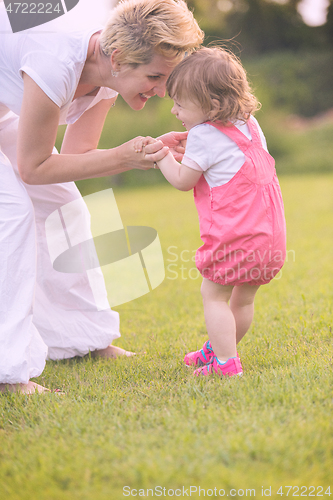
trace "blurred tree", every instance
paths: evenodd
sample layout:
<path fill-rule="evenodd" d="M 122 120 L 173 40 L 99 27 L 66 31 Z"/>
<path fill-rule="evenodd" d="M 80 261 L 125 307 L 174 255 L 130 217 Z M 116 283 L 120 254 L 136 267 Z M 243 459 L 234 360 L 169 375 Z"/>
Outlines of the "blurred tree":
<path fill-rule="evenodd" d="M 328 44 L 328 37 L 324 27 L 314 28 L 306 25 L 298 11 L 297 7 L 301 0 L 187 0 L 189 7 L 194 9 L 195 16 L 206 35 L 206 44 L 216 39 L 233 40 L 241 45 L 242 51 L 245 55 L 253 55 L 272 51 L 287 50 L 296 50 L 308 48 L 321 48 Z"/>
<path fill-rule="evenodd" d="M 194 11 L 195 17 L 200 25 L 200 27 L 204 30 L 206 34 L 219 32 L 222 28 L 223 29 L 226 21 L 226 17 L 225 13 L 224 8 L 218 8 L 222 6 L 222 3 L 216 0 L 187 0 L 187 3 L 190 9 Z M 229 6 L 230 2 L 228 0 L 227 4 L 223 3 Z"/>
<path fill-rule="evenodd" d="M 327 17 L 327 21 L 325 25 L 327 37 L 330 44 L 332 44 L 333 40 L 333 0 L 330 0 L 330 3 L 328 8 Z"/>
<path fill-rule="evenodd" d="M 314 46 L 315 42 L 311 29 L 304 23 L 302 18 L 297 9 L 298 0 L 289 0 L 288 2 L 281 4 L 274 1 L 260 0 L 247 0 L 248 8 L 241 12 L 235 12 L 230 14 L 227 25 L 229 30 L 230 35 L 239 33 L 238 38 L 245 52 L 254 54 L 275 51 L 302 48 L 306 46 Z"/>

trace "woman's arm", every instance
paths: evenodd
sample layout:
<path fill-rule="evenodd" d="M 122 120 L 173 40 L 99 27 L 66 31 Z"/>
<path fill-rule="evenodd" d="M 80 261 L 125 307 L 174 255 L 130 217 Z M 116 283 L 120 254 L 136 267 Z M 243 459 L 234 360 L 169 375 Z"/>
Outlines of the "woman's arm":
<path fill-rule="evenodd" d="M 132 140 L 118 147 L 103 151 L 95 150 L 107 111 L 103 105 L 97 105 L 87 111 L 88 116 L 81 120 L 84 115 L 76 122 L 77 127 L 72 126 L 64 145 L 64 149 L 60 155 L 52 153 L 56 138 L 59 121 L 59 108 L 40 88 L 28 75 L 24 74 L 24 93 L 20 116 L 18 139 L 18 168 L 23 181 L 29 184 L 47 184 L 65 182 L 110 175 L 135 168 L 148 169 L 152 167 L 152 162 L 161 158 L 161 152 L 152 155 L 151 161 L 147 161 L 143 157 L 139 158 L 135 153 Z"/>
<path fill-rule="evenodd" d="M 102 100 L 90 109 L 84 112 L 78 120 L 73 124 L 69 124 L 66 129 L 60 153 L 63 154 L 82 154 L 96 150 L 99 142 L 107 114 L 116 99 L 117 98 Z"/>
<path fill-rule="evenodd" d="M 100 152 L 106 150 L 97 149 L 105 120 L 108 112 L 118 97 L 111 99 L 103 99 L 93 107 L 83 113 L 79 119 L 73 124 L 68 125 L 66 129 L 60 153 L 63 154 L 83 154 L 94 151 Z M 114 168 L 108 172 L 104 172 L 95 176 L 96 177 L 100 177 L 117 174 L 131 169 L 131 167 L 124 167 L 118 169 Z"/>

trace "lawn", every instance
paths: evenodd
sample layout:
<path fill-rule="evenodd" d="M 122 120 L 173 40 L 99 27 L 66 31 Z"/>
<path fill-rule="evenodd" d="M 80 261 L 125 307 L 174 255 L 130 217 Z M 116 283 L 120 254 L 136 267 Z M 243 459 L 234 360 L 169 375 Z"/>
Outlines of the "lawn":
<path fill-rule="evenodd" d="M 49 387 L 62 389 L 66 395 L 21 396 L 9 394 L 0 396 L 0 500 L 116 500 L 128 497 L 191 497 L 276 498 L 311 496 L 329 498 L 333 491 L 332 380 L 332 312 L 333 174 L 281 177 L 288 229 L 288 259 L 278 278 L 258 291 L 253 327 L 239 346 L 244 372 L 243 378 L 219 379 L 196 379 L 182 361 L 185 352 L 201 346 L 206 337 L 200 293 L 200 282 L 192 259 L 194 251 L 200 243 L 197 217 L 191 193 L 181 193 L 165 185 L 114 191 L 124 225 L 147 225 L 158 231 L 164 254 L 166 273 L 165 281 L 149 294 L 115 308 L 120 312 L 122 337 L 116 344 L 140 353 L 136 358 L 110 361 L 85 358 L 59 362 L 49 362 L 39 382 Z"/>

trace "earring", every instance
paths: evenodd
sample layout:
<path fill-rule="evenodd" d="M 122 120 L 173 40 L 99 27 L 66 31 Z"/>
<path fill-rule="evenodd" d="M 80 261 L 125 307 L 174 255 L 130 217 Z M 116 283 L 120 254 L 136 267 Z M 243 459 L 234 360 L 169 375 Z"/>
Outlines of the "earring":
<path fill-rule="evenodd" d="M 111 75 L 114 77 L 118 77 L 119 72 L 115 71 L 116 70 L 111 70 Z"/>

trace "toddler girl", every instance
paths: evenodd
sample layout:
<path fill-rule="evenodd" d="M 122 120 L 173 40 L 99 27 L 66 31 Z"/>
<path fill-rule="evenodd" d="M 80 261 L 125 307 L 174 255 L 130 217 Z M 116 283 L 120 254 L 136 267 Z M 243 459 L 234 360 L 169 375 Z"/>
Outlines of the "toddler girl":
<path fill-rule="evenodd" d="M 201 290 L 203 299 L 205 320 L 209 339 L 201 350 L 188 353 L 184 359 L 185 364 L 197 366 L 194 375 L 242 375 L 242 366 L 235 346 L 247 332 L 253 319 L 254 299 L 259 286 L 272 280 L 281 268 L 285 259 L 286 235 L 283 201 L 275 169 L 274 159 L 268 153 L 264 136 L 257 122 L 252 115 L 259 107 L 259 103 L 251 92 L 243 67 L 235 56 L 222 48 L 201 48 L 187 57 L 172 72 L 167 83 L 167 92 L 175 102 L 171 111 L 183 124 L 189 132 L 182 164 L 178 163 L 170 152 L 157 163 L 164 176 L 177 189 L 186 191 L 194 188 L 194 197 L 199 216 L 200 233 L 203 244 L 196 252 L 196 265 L 203 277 Z M 135 147 L 139 152 L 143 147 L 148 159 L 150 154 L 162 148 L 163 144 L 151 138 L 145 138 L 141 145 L 137 143 Z"/>

